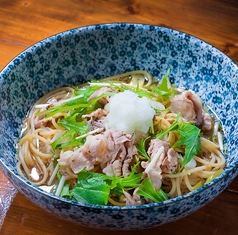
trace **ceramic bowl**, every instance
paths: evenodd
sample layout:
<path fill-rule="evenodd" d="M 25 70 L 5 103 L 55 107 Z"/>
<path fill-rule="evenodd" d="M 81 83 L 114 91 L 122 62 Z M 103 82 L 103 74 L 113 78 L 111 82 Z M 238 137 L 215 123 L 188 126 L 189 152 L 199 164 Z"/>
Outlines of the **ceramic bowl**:
<path fill-rule="evenodd" d="M 149 25 L 126 23 L 114 23 L 89 26 L 73 29 L 47 38 L 35 44 L 14 58 L 0 73 L 0 166 L 6 175 L 20 192 L 26 196 L 32 202 L 57 216 L 86 226 L 110 229 L 138 229 L 160 225 L 174 221 L 190 214 L 207 204 L 223 191 L 238 174 L 238 68 L 236 64 L 220 51 L 207 43 L 190 35 L 167 28 Z M 162 202 L 139 206 L 131 206 L 119 207 L 88 205 L 66 200 L 41 190 L 18 174 L 16 168 L 16 143 L 19 137 L 22 122 L 33 103 L 44 94 L 58 87 L 83 83 L 93 78 L 97 79 L 134 70 L 146 70 L 157 78 L 161 78 L 164 74 L 170 68 L 170 80 L 178 86 L 193 90 L 202 98 L 206 105 L 213 109 L 223 123 L 226 137 L 226 142 L 228 151 L 225 171 L 213 181 L 198 189 L 186 195 Z"/>

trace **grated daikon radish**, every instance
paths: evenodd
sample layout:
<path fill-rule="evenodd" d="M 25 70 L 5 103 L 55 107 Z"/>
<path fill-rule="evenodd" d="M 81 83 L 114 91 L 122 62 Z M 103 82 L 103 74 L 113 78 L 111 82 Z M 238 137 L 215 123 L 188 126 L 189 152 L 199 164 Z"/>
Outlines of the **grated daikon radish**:
<path fill-rule="evenodd" d="M 161 104 L 153 101 L 145 97 L 140 98 L 138 95 L 133 92 L 127 90 L 116 94 L 110 98 L 108 103 L 105 108 L 109 113 L 107 116 L 107 128 L 114 128 L 123 131 L 124 133 L 131 134 L 139 132 L 146 133 L 148 132 L 149 128 L 153 123 L 153 118 L 155 114 L 155 108 L 159 108 L 163 109 L 165 107 Z"/>

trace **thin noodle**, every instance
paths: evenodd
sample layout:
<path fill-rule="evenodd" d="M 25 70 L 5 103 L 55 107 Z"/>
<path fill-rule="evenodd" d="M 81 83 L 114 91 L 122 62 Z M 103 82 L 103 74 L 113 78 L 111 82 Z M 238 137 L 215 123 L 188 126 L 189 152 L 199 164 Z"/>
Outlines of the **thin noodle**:
<path fill-rule="evenodd" d="M 175 195 L 176 189 L 176 180 L 171 178 L 171 185 L 172 183 L 171 189 L 168 193 L 169 198 L 170 197 L 174 197 L 172 196 Z"/>
<path fill-rule="evenodd" d="M 42 162 L 41 158 L 37 156 L 36 159 L 37 162 L 42 172 L 41 171 L 41 175 L 43 175 L 43 178 L 39 181 L 35 182 L 36 185 L 41 185 L 45 183 L 47 178 L 48 178 L 48 173 L 44 163 Z"/>
<path fill-rule="evenodd" d="M 66 175 L 67 179 L 77 179 L 77 175 L 73 173 L 71 168 L 66 168 L 67 177 Z"/>
<path fill-rule="evenodd" d="M 199 166 L 201 167 L 196 167 L 192 169 L 191 168 L 188 172 L 188 170 L 184 170 L 180 173 L 172 174 L 164 174 L 164 177 L 173 178 L 177 178 L 182 177 L 188 174 L 194 173 L 195 172 L 199 172 L 207 168 L 205 167 L 207 166 Z"/>
<path fill-rule="evenodd" d="M 92 110 L 88 109 L 89 103 L 89 99 L 79 107 L 77 101 L 84 98 L 85 93 L 82 94 L 80 89 L 85 85 L 81 85 L 75 88 L 67 87 L 62 87 L 50 92 L 38 100 L 29 112 L 23 124 L 22 134 L 18 144 L 18 161 L 16 165 L 17 170 L 22 177 L 27 177 L 30 181 L 39 186 L 47 185 L 52 187 L 58 185 L 56 191 L 56 195 L 60 195 L 66 181 L 71 186 L 76 184 L 78 176 L 71 167 L 74 163 L 70 158 L 77 151 L 77 159 L 81 164 L 90 160 L 90 154 L 89 149 L 84 160 L 79 150 L 88 137 L 103 133 L 108 126 L 90 128 L 93 121 L 98 121 L 98 117 L 91 117 L 91 112 L 97 111 L 91 105 Z M 156 173 L 161 172 L 161 187 L 167 194 L 169 198 L 180 196 L 192 191 L 200 184 L 202 184 L 217 171 L 224 168 L 226 163 L 225 155 L 221 152 L 224 149 L 221 128 L 218 121 L 215 120 L 213 129 L 209 132 L 213 132 L 217 135 L 211 137 L 205 138 L 206 134 L 201 136 L 201 153 L 194 156 L 192 161 L 181 170 L 181 163 L 186 152 L 184 146 L 172 147 L 180 138 L 179 132 L 175 130 L 168 132 L 160 139 L 167 142 L 171 148 L 175 149 L 178 162 L 177 170 L 171 171 L 162 171 L 162 167 L 154 168 L 163 156 L 165 151 L 164 146 L 160 147 L 159 155 L 148 160 L 140 153 L 133 155 L 133 161 L 131 161 L 130 169 L 139 161 L 145 161 L 147 165 L 143 168 L 141 164 L 136 173 L 143 173 L 143 177 L 149 176 L 150 171 L 156 169 Z M 152 92 L 154 87 L 151 85 L 157 84 L 149 73 L 145 71 L 139 70 L 109 77 L 103 80 L 105 81 L 119 81 L 114 88 L 119 91 L 124 90 L 124 85 L 128 85 L 129 89 L 139 89 L 143 92 Z M 153 120 L 153 125 L 149 131 L 154 132 L 145 144 L 145 150 L 148 151 L 150 139 L 157 138 L 156 134 L 171 127 L 177 118 L 178 114 L 171 112 L 170 108 L 171 102 L 170 98 L 158 96 L 152 96 L 153 102 L 160 102 L 160 108 L 155 109 L 155 113 Z M 127 205 L 125 195 L 117 197 L 114 194 L 110 194 L 108 200 L 110 205 L 123 206 Z M 92 173 L 103 173 L 106 164 L 115 166 L 111 163 L 100 162 L 96 159 L 93 163 L 93 167 L 89 170 Z M 69 124 L 73 131 L 67 133 L 68 129 L 63 124 L 59 124 L 58 120 L 68 120 L 67 118 L 74 117 L 69 120 Z M 62 110 L 53 115 L 48 115 L 46 119 L 43 114 L 52 108 Z M 80 124 L 82 120 L 88 123 L 88 130 L 81 133 Z M 117 159 L 121 150 L 118 150 L 113 159 L 121 163 L 123 169 L 124 159 Z M 72 140 L 66 148 L 60 147 L 64 145 L 64 141 Z M 33 180 L 35 170 L 36 170 L 40 180 Z M 82 110 L 83 115 L 90 117 L 84 120 L 78 113 Z M 60 162 L 63 155 L 66 161 L 61 166 Z M 92 83 L 92 88 L 97 89 L 97 83 Z M 70 111 L 66 110 L 69 101 L 70 103 Z M 178 124 L 184 121 L 180 116 Z M 98 102 L 97 107 L 102 107 L 102 103 Z M 133 190 L 124 192 L 133 194 Z M 163 161 L 170 162 L 169 157 Z M 107 114 L 106 109 L 101 108 L 105 111 L 105 118 Z M 72 116 L 75 110 L 77 110 L 76 115 Z M 168 80 L 168 87 L 172 86 Z M 84 113 L 83 109 L 90 110 Z M 119 82 L 124 83 L 121 87 Z M 146 202 L 151 201 L 146 198 Z M 78 144 L 71 147 L 74 143 Z M 143 201 L 140 197 L 139 202 Z M 110 82 L 105 83 L 111 85 Z M 60 181 L 58 176 L 61 176 Z"/>
<path fill-rule="evenodd" d="M 34 166 L 34 161 L 36 161 L 32 158 L 34 157 L 32 156 L 30 151 L 29 150 L 29 141 L 26 141 L 23 145 L 21 150 L 22 152 L 23 157 L 24 155 L 24 160 L 26 164 L 26 165 L 30 166 Z"/>
<path fill-rule="evenodd" d="M 30 147 L 30 148 L 34 154 L 39 156 L 43 159 L 48 159 L 52 158 L 52 155 L 51 154 L 47 154 L 43 153 L 36 148 L 35 147 L 31 142 Z"/>
<path fill-rule="evenodd" d="M 111 204 L 115 206 L 124 206 L 127 204 L 124 202 L 118 202 L 114 200 L 110 197 L 108 198 L 110 199 L 108 199 Z"/>
<path fill-rule="evenodd" d="M 208 161 L 197 156 L 194 156 L 194 158 L 196 161 L 201 163 L 209 167 L 223 167 L 225 164 L 225 160 L 224 156 L 220 155 L 218 159 L 217 155 L 214 155 L 214 156 L 216 160 L 215 162 L 213 161 Z"/>
<path fill-rule="evenodd" d="M 215 152 L 218 148 L 219 150 L 219 145 L 214 143 L 215 142 L 212 142 L 209 140 L 203 137 L 201 137 L 201 145 L 208 150 L 213 151 L 211 152 Z"/>
<path fill-rule="evenodd" d="M 182 194 L 180 184 L 181 179 L 182 178 L 178 177 L 175 179 L 176 185 L 177 196 L 181 196 Z"/>
<path fill-rule="evenodd" d="M 193 191 L 193 186 L 192 188 L 191 181 L 189 179 L 188 175 L 185 175 L 184 177 L 184 181 L 186 185 L 186 187 L 190 190 L 188 191 Z"/>
<path fill-rule="evenodd" d="M 23 169 L 26 174 L 29 179 L 30 177 L 30 171 L 26 164 L 23 156 L 20 150 L 19 155 L 19 159 L 23 168 Z"/>

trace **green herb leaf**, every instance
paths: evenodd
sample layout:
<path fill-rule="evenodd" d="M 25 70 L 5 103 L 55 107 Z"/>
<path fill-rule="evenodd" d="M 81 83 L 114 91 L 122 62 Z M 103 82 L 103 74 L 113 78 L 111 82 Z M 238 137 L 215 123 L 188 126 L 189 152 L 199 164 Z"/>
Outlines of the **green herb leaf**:
<path fill-rule="evenodd" d="M 142 157 L 143 157 L 148 160 L 150 160 L 150 158 L 147 153 L 146 151 L 145 144 L 146 146 L 146 141 L 151 137 L 148 137 L 144 139 L 140 139 L 139 145 L 137 147 L 136 145 L 137 151 Z"/>
<path fill-rule="evenodd" d="M 60 196 L 63 197 L 69 197 L 70 195 L 70 184 L 68 183 L 64 185 L 61 191 Z"/>
<path fill-rule="evenodd" d="M 139 173 L 135 174 L 136 167 L 141 163 L 139 161 L 138 163 L 134 165 L 130 174 L 128 177 L 113 177 L 111 185 L 111 189 L 113 189 L 113 191 L 116 195 L 120 195 L 124 192 L 122 191 L 127 191 L 138 187 L 139 186 L 142 175 L 142 173 Z"/>
<path fill-rule="evenodd" d="M 170 127 L 162 131 L 158 134 L 156 136 L 157 139 L 159 139 L 163 138 L 165 134 L 169 133 L 171 131 L 177 131 L 179 128 L 179 123 L 178 121 L 181 116 L 181 115 L 182 114 L 178 113 L 176 118 L 175 120 Z"/>
<path fill-rule="evenodd" d="M 80 122 L 77 121 L 77 117 L 78 115 L 77 113 L 73 115 L 65 118 L 60 119 L 57 123 L 59 125 L 62 127 L 63 127 L 68 130 L 73 130 L 81 135 L 85 134 L 88 130 L 88 128 L 86 120 L 84 120 Z"/>
<path fill-rule="evenodd" d="M 167 85 L 170 83 L 169 80 L 170 69 L 168 69 L 165 75 L 162 77 L 160 85 L 159 84 L 160 89 L 166 93 L 170 93 L 170 87 Z"/>
<path fill-rule="evenodd" d="M 81 202 L 85 202 L 93 204 L 104 205 L 108 203 L 109 196 L 111 191 L 113 191 L 115 195 L 122 195 L 124 190 L 128 191 L 139 186 L 140 181 L 143 173 L 135 174 L 135 170 L 139 163 L 133 167 L 130 175 L 127 177 L 119 177 L 113 176 L 111 177 L 104 174 L 91 172 L 87 172 L 84 168 L 78 175 L 78 180 L 76 186 L 67 194 L 73 199 Z"/>
<path fill-rule="evenodd" d="M 193 124 L 191 123 L 182 122 L 179 126 L 178 130 L 179 134 L 179 141 L 176 143 L 175 143 L 173 147 L 184 146 L 185 146 L 185 154 L 183 159 L 181 168 L 182 168 L 192 159 L 194 155 L 199 154 L 201 151 L 200 131 L 200 129 Z"/>
<path fill-rule="evenodd" d="M 79 114 L 78 109 L 83 110 L 84 113 L 85 111 L 86 110 L 84 109 L 89 108 L 88 99 L 95 90 L 96 89 L 91 87 L 81 88 L 75 87 L 74 90 L 74 95 L 73 99 L 65 102 L 66 103 L 61 103 L 55 106 L 53 106 L 49 108 L 48 109 L 37 113 L 36 115 L 45 115 L 46 119 L 47 118 L 51 117 L 60 112 L 68 111 L 72 111 L 70 112 L 77 110 L 77 111 Z M 78 96 L 79 98 L 74 99 L 74 97 L 76 97 Z M 73 114 L 75 113 L 74 111 Z"/>
<path fill-rule="evenodd" d="M 95 90 L 99 89 L 95 87 L 86 86 L 88 87 L 74 87 L 74 95 L 77 96 L 81 95 L 82 96 L 80 100 L 76 100 L 76 103 L 87 103 L 88 99 L 93 93 L 94 91 L 95 93 Z"/>
<path fill-rule="evenodd" d="M 172 146 L 174 148 L 180 146 L 184 147 L 185 149 L 185 154 L 182 162 L 181 169 L 192 159 L 194 155 L 198 154 L 202 151 L 201 150 L 200 131 L 201 130 L 192 123 L 185 122 L 183 121 L 180 125 L 178 121 L 181 115 L 180 113 L 179 113 L 176 118 L 172 125 L 167 129 L 163 131 L 156 135 L 156 138 L 160 139 L 164 137 L 163 136 L 171 131 L 178 131 L 179 133 L 179 141 Z"/>
<path fill-rule="evenodd" d="M 60 112 L 68 111 L 73 109 L 89 107 L 89 104 L 84 104 L 80 103 L 72 105 L 67 105 L 67 103 L 64 104 L 59 106 L 55 106 L 43 111 L 36 113 L 36 116 L 43 115 L 45 115 L 45 118 L 47 118 L 51 117 Z"/>
<path fill-rule="evenodd" d="M 150 91 L 146 89 L 140 89 L 136 87 L 133 87 L 125 83 L 120 83 L 111 81 L 107 82 L 109 81 L 105 82 L 94 82 L 90 83 L 90 85 L 95 86 L 99 85 L 101 87 L 110 87 L 108 86 L 114 87 L 115 90 L 118 91 L 122 92 L 126 90 L 128 90 L 136 94 L 140 97 L 147 97 L 148 99 L 155 98 L 156 98 L 156 94 L 151 91 Z"/>
<path fill-rule="evenodd" d="M 56 149 L 68 147 L 74 147 L 81 146 L 83 144 L 83 140 L 81 139 L 76 139 L 76 132 L 74 130 L 70 130 L 68 131 L 60 137 L 55 140 L 55 141 L 51 143 L 51 145 L 54 150 Z"/>
<path fill-rule="evenodd" d="M 146 198 L 150 199 L 155 202 L 161 202 L 167 200 L 168 198 L 167 194 L 161 189 L 160 188 L 157 192 L 154 188 L 149 177 L 146 177 L 142 182 L 137 192 L 137 194 Z"/>
<path fill-rule="evenodd" d="M 86 202 L 91 204 L 100 205 L 106 205 L 108 202 L 109 195 L 110 193 L 110 189 L 107 184 L 105 180 L 105 177 L 101 174 L 90 172 L 80 172 L 78 175 L 78 180 L 76 185 L 74 189 L 71 190 L 72 197 L 76 200 L 82 202 Z"/>
<path fill-rule="evenodd" d="M 170 84 L 169 77 L 170 69 L 168 69 L 166 73 L 162 78 L 160 84 L 158 86 L 154 85 L 152 86 L 152 90 L 158 94 L 156 95 L 159 95 L 162 99 L 167 98 L 176 94 L 177 94 L 177 93 L 174 87 L 169 85 Z"/>

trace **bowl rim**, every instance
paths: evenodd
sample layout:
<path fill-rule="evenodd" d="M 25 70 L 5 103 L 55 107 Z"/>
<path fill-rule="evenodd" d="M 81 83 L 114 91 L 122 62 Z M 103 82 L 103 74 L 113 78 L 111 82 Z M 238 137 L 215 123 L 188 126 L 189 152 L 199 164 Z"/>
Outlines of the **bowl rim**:
<path fill-rule="evenodd" d="M 163 26 L 143 23 L 123 22 L 115 22 L 113 23 L 102 23 L 77 27 L 60 32 L 54 34 L 39 41 L 28 47 L 24 50 L 15 56 L 10 62 L 6 64 L 0 72 L 0 85 L 15 66 L 17 66 L 16 60 L 24 60 L 28 52 L 32 53 L 31 52 L 32 49 L 45 46 L 47 42 L 56 41 L 58 36 L 66 37 L 75 32 L 80 33 L 90 32 L 106 26 L 111 29 L 124 26 L 126 27 L 133 26 L 138 29 L 141 28 L 141 30 L 149 30 L 150 26 L 157 30 L 161 30 L 172 33 L 177 33 L 175 37 L 183 37 L 188 34 L 194 42 L 198 42 L 203 43 L 211 49 L 219 53 L 222 57 L 231 62 L 232 66 L 238 71 L 238 64 L 219 49 L 202 39 L 185 32 L 171 28 Z M 59 201 L 71 204 L 88 208 L 100 209 L 113 210 L 138 210 L 148 208 L 168 206 L 173 203 L 179 201 L 185 200 L 190 197 L 195 196 L 201 192 L 206 190 L 210 188 L 215 184 L 221 181 L 224 177 L 228 177 L 231 172 L 236 172 L 235 176 L 238 175 L 238 160 L 236 165 L 224 169 L 224 172 L 217 177 L 212 181 L 199 188 L 184 195 L 161 202 L 140 205 L 134 206 L 122 206 L 96 205 L 78 202 L 57 196 L 53 194 L 43 190 L 18 174 L 17 175 L 4 163 L 0 156 L 0 166 L 2 166 L 3 170 L 7 172 L 14 178 L 21 181 L 21 183 L 37 191 L 41 194 Z"/>
<path fill-rule="evenodd" d="M 85 25 L 84 26 L 76 27 L 53 34 L 38 41 L 29 46 L 22 51 L 17 54 L 0 70 L 0 83 L 1 81 L 1 77 L 3 73 L 6 77 L 10 71 L 10 70 L 8 72 L 8 67 L 12 65 L 13 66 L 12 70 L 15 67 L 14 60 L 21 56 L 20 60 L 23 60 L 27 54 L 33 47 L 38 47 L 38 46 L 42 47 L 42 43 L 44 47 L 47 42 L 48 41 L 57 40 L 57 36 L 69 36 L 73 31 L 77 31 L 77 33 L 82 33 L 84 32 L 96 30 L 102 27 L 107 27 L 111 29 L 115 29 L 117 27 L 121 27 L 123 26 L 125 28 L 130 26 L 134 26 L 138 28 L 140 27 L 147 30 L 151 27 L 155 29 L 160 30 L 159 29 L 167 32 L 170 31 L 174 33 L 179 33 L 179 34 L 184 36 L 186 35 L 190 36 L 192 40 L 201 42 L 205 43 L 205 45 L 210 47 L 211 49 L 215 50 L 225 58 L 229 60 L 232 64 L 234 66 L 238 69 L 238 62 L 236 62 L 215 46 L 203 39 L 186 32 L 169 27 L 161 25 L 156 25 L 145 23 L 123 22 L 113 22 L 109 23 L 101 23 Z M 175 36 L 178 37 L 178 35 Z"/>

